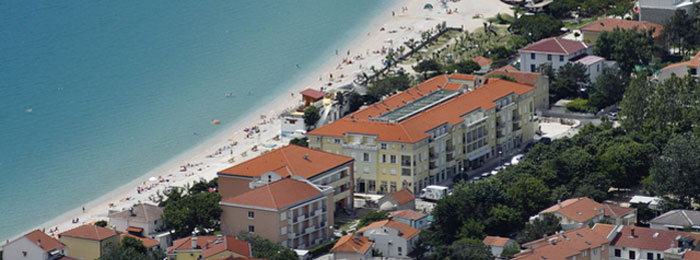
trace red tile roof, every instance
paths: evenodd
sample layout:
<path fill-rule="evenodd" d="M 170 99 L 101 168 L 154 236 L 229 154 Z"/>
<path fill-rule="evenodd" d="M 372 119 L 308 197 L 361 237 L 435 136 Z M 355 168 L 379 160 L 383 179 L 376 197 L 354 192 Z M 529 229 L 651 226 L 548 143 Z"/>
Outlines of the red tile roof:
<path fill-rule="evenodd" d="M 299 93 L 301 94 L 301 95 L 310 97 L 315 100 L 321 99 L 321 98 L 326 94 L 320 91 L 309 88 Z"/>
<path fill-rule="evenodd" d="M 406 239 L 410 239 L 414 237 L 420 233 L 420 230 L 414 228 L 409 225 L 391 218 L 389 219 L 374 222 L 356 231 L 360 233 L 373 229 L 381 227 L 386 227 L 394 229 L 399 231 L 400 236 Z"/>
<path fill-rule="evenodd" d="M 444 88 L 448 82 L 448 79 L 446 75 L 441 75 L 429 79 L 416 86 L 386 98 L 385 99 L 355 112 L 344 118 L 348 119 L 352 118 L 356 120 L 363 119 L 367 119 L 370 117 L 375 117 L 381 114 L 386 113 L 391 110 L 404 105 L 409 102 L 416 100 L 428 94 Z M 449 77 L 458 79 L 469 80 L 473 79 L 473 75 L 456 74 Z"/>
<path fill-rule="evenodd" d="M 336 243 L 331 250 L 333 252 L 355 252 L 363 254 L 367 252 L 371 248 L 373 244 L 367 237 L 362 236 L 358 236 L 354 234 L 349 234 L 340 238 Z"/>
<path fill-rule="evenodd" d="M 566 200 L 540 212 L 540 214 L 547 213 L 552 213 L 556 212 L 573 220 L 577 222 L 582 223 L 595 217 L 602 214 L 603 205 L 592 200 L 586 197 L 579 197 Z"/>
<path fill-rule="evenodd" d="M 599 223 L 596 223 L 592 228 L 593 231 L 599 234 L 607 237 L 616 226 L 615 225 Z"/>
<path fill-rule="evenodd" d="M 149 238 L 137 236 L 131 234 L 125 233 L 120 233 L 120 241 L 124 239 L 124 238 L 128 236 L 139 240 L 143 242 L 142 243 L 146 248 L 150 248 L 154 246 L 156 246 L 160 244 L 159 242 Z"/>
<path fill-rule="evenodd" d="M 41 248 L 44 252 L 51 251 L 57 249 L 62 249 L 67 246 L 53 238 L 49 236 L 43 232 L 37 229 L 24 235 L 24 237 L 31 241 L 33 243 Z"/>
<path fill-rule="evenodd" d="M 603 204 L 604 206 L 604 216 L 610 218 L 616 218 L 624 216 L 635 211 L 635 209 L 633 208 L 622 207 L 614 205 L 607 204 Z"/>
<path fill-rule="evenodd" d="M 649 30 L 654 29 L 652 36 L 655 38 L 661 35 L 663 31 L 664 27 L 658 24 L 646 21 L 637 21 L 627 20 L 608 18 L 604 18 L 594 21 L 582 27 L 581 31 L 599 32 L 606 31 L 612 31 L 616 28 L 627 30 L 635 28 L 639 31 L 644 30 Z"/>
<path fill-rule="evenodd" d="M 197 236 L 196 249 L 202 250 L 202 257 L 206 258 L 225 251 L 228 251 L 248 257 L 252 257 L 252 251 L 249 243 L 235 238 L 231 236 L 222 236 L 220 241 L 216 236 Z M 186 237 L 174 241 L 172 246 L 168 248 L 168 253 L 175 253 L 176 250 L 192 250 L 192 237 Z"/>
<path fill-rule="evenodd" d="M 690 62 L 689 67 L 697 68 L 699 64 L 698 64 L 700 61 L 700 51 L 698 51 L 694 56 L 689 62 Z"/>
<path fill-rule="evenodd" d="M 408 209 L 410 210 L 405 210 L 393 211 L 389 213 L 392 216 L 399 218 L 407 219 L 412 220 L 418 220 L 427 217 L 427 215 L 413 210 Z"/>
<path fill-rule="evenodd" d="M 493 60 L 490 59 L 482 56 L 479 56 L 474 58 L 471 60 L 482 66 L 489 65 L 493 63 Z"/>
<path fill-rule="evenodd" d="M 349 133 L 372 135 L 377 136 L 377 141 L 387 141 L 405 143 L 414 143 L 429 137 L 427 131 L 446 123 L 454 125 L 463 122 L 462 115 L 481 108 L 487 110 L 496 107 L 494 101 L 512 93 L 520 95 L 535 89 L 529 86 L 504 80 L 493 79 L 483 86 L 453 98 L 397 123 L 381 122 L 369 120 L 369 116 L 380 116 L 379 112 L 384 113 L 391 111 L 384 105 L 376 107 L 373 105 L 347 116 L 332 123 L 316 129 L 307 134 L 313 136 L 331 136 L 342 137 Z M 445 74 L 430 79 L 423 83 L 430 82 L 429 87 L 437 82 L 446 83 Z M 393 101 L 396 96 L 406 97 L 406 91 L 385 100 L 392 100 L 391 110 L 400 106 Z M 410 92 L 413 96 L 416 92 L 414 87 Z M 375 111 L 370 114 L 366 111 Z M 385 102 L 388 106 L 390 102 Z"/>
<path fill-rule="evenodd" d="M 452 90 L 455 91 L 459 90 L 462 85 L 458 83 L 447 83 L 444 88 L 444 89 L 448 90 Z"/>
<path fill-rule="evenodd" d="M 696 251 L 688 251 L 683 255 L 683 259 L 686 260 L 700 260 L 700 252 Z"/>
<path fill-rule="evenodd" d="M 126 230 L 129 232 L 142 233 L 144 229 L 139 227 L 128 226 Z"/>
<path fill-rule="evenodd" d="M 284 179 L 265 185 L 230 198 L 224 199 L 221 205 L 228 206 L 231 204 L 251 206 L 273 209 L 280 209 L 293 204 L 322 195 L 321 191 L 313 185 L 307 182 L 294 179 L 295 178 L 284 178 Z"/>
<path fill-rule="evenodd" d="M 353 158 L 295 145 L 288 145 L 283 147 L 269 152 L 221 171 L 217 173 L 223 175 L 229 175 L 253 177 L 258 177 L 267 172 L 275 172 L 283 177 L 287 177 L 291 175 L 298 176 L 308 179 L 345 164 L 353 161 Z"/>
<path fill-rule="evenodd" d="M 389 195 L 401 205 L 408 203 L 415 200 L 415 197 L 413 193 L 407 189 L 402 189 L 398 191 L 390 194 Z"/>
<path fill-rule="evenodd" d="M 474 79 L 474 75 L 470 74 L 462 74 L 456 73 L 449 76 L 449 79 L 466 80 L 472 80 Z"/>
<path fill-rule="evenodd" d="M 579 41 L 570 40 L 556 37 L 550 37 L 530 44 L 520 49 L 520 51 L 537 52 L 549 53 L 562 54 L 569 54 L 577 52 L 588 47 L 592 46 L 592 44 L 587 43 Z"/>
<path fill-rule="evenodd" d="M 518 83 L 525 84 L 531 86 L 535 86 L 537 80 L 541 75 L 540 73 L 522 72 L 515 68 L 510 65 L 505 66 L 500 68 L 494 71 L 490 72 L 485 75 L 487 78 L 493 75 L 504 75 L 514 78 Z"/>
<path fill-rule="evenodd" d="M 553 235 L 548 237 L 527 243 L 523 246 L 527 247 L 528 244 L 545 242 L 540 246 L 527 250 L 517 255 L 513 260 L 553 260 L 566 259 L 571 256 L 580 254 L 583 250 L 588 250 L 592 248 L 596 248 L 609 243 L 610 241 L 604 236 L 597 233 L 586 227 L 580 228 Z M 550 244 L 549 241 L 557 241 L 553 244 Z"/>
<path fill-rule="evenodd" d="M 670 69 L 683 66 L 689 66 L 691 64 L 690 61 L 686 61 L 684 62 L 675 63 L 665 66 L 665 67 L 661 69 L 661 71 Z"/>
<path fill-rule="evenodd" d="M 613 239 L 611 245 L 620 247 L 639 248 L 648 250 L 663 251 L 669 249 L 672 241 L 677 247 L 678 243 L 677 238 L 694 238 L 696 243 L 698 242 L 698 238 L 700 238 L 700 234 L 696 234 L 685 232 L 666 230 L 662 230 L 631 226 L 622 226 L 622 227 L 618 234 Z M 634 229 L 634 236 L 631 235 Z"/>
<path fill-rule="evenodd" d="M 506 243 L 511 239 L 502 237 L 494 236 L 487 236 L 482 242 L 483 242 L 483 244 L 491 246 L 497 246 L 502 247 L 506 245 Z"/>
<path fill-rule="evenodd" d="M 101 241 L 112 237 L 118 235 L 117 232 L 111 229 L 93 225 L 82 225 L 75 228 L 64 232 L 59 234 L 59 238 L 63 236 L 73 237 L 86 239 L 93 240 Z"/>

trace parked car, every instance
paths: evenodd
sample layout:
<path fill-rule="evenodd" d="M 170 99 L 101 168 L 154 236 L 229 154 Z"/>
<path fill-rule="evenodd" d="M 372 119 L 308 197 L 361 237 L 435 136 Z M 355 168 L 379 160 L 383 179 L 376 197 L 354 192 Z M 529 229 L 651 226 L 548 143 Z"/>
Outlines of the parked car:
<path fill-rule="evenodd" d="M 612 120 L 617 120 L 618 118 L 618 114 L 620 110 L 619 108 L 616 108 L 607 113 L 608 118 Z"/>
<path fill-rule="evenodd" d="M 475 177 L 471 180 L 471 182 L 475 182 L 483 179 L 479 176 L 477 176 Z"/>
<path fill-rule="evenodd" d="M 513 165 L 517 165 L 518 163 L 524 159 L 525 155 L 526 154 L 518 154 L 514 156 L 513 156 L 511 160 L 511 164 Z"/>
<path fill-rule="evenodd" d="M 538 143 L 542 143 L 546 145 L 550 145 L 552 141 L 551 138 L 547 137 L 543 137 L 541 138 L 536 142 Z"/>

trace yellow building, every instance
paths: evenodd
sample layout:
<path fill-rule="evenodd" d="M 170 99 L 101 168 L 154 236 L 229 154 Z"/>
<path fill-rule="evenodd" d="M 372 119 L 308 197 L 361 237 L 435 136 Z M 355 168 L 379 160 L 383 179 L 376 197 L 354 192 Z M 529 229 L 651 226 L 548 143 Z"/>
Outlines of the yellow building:
<path fill-rule="evenodd" d="M 252 257 L 252 250 L 250 244 L 231 236 L 220 236 L 195 236 L 179 239 L 173 242 L 173 246 L 169 247 L 167 253 L 169 260 L 204 260 L 217 259 L 229 257 Z"/>
<path fill-rule="evenodd" d="M 506 154 L 531 141 L 537 126 L 534 116 L 534 87 L 499 79 L 488 79 L 482 85 L 474 83 L 474 77 L 470 75 L 453 74 L 434 77 L 416 86 L 362 109 L 332 123 L 314 130 L 307 134 L 309 138 L 309 147 L 355 158 L 354 173 L 356 192 L 365 193 L 379 193 L 394 192 L 405 187 L 417 193 L 426 186 L 442 182 L 459 171 L 476 168 L 491 158 Z"/>
<path fill-rule="evenodd" d="M 113 230 L 106 228 L 93 225 L 83 225 L 59 234 L 59 241 L 67 246 L 66 252 L 66 256 L 78 259 L 91 260 L 97 259 L 102 256 L 103 253 L 109 244 L 119 245 L 120 237 L 118 233 Z"/>

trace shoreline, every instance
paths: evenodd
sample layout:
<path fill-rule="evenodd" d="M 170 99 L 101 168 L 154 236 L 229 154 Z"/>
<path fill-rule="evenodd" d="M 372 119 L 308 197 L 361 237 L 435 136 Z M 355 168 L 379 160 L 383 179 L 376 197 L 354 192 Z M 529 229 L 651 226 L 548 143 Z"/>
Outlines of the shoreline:
<path fill-rule="evenodd" d="M 83 212 L 81 207 L 71 209 L 56 217 L 20 234 L 12 235 L 11 240 L 36 228 L 49 230 L 58 227 L 56 234 L 85 223 L 107 218 L 108 210 L 120 210 L 137 202 L 149 202 L 148 197 L 169 186 L 183 186 L 201 178 L 210 180 L 216 176 L 216 172 L 253 158 L 269 148 L 262 147 L 256 153 L 250 150 L 251 146 L 262 144 L 275 144 L 274 149 L 287 144 L 289 139 L 280 137 L 279 141 L 270 140 L 276 135 L 280 133 L 280 121 L 276 116 L 288 107 L 298 105 L 301 101 L 298 92 L 308 88 L 319 89 L 322 85 L 328 88 L 334 88 L 352 82 L 354 72 L 358 70 L 358 64 L 366 70 L 373 65 L 378 69 L 385 55 L 371 53 L 386 46 L 393 47 L 402 46 L 404 41 L 410 38 L 420 40 L 419 31 L 434 28 L 435 24 L 445 21 L 448 26 L 458 27 L 463 26 L 465 30 L 472 30 L 482 25 L 483 19 L 472 19 L 473 14 L 481 14 L 485 17 L 495 16 L 494 8 L 502 12 L 511 12 L 507 5 L 497 0 L 486 0 L 481 2 L 479 10 L 466 0 L 450 4 L 450 8 L 459 9 L 460 13 L 449 15 L 442 11 L 437 1 L 432 1 L 436 9 L 428 11 L 423 9 L 423 2 L 403 2 L 398 0 L 379 12 L 366 23 L 361 24 L 354 37 L 344 37 L 339 40 L 341 47 L 338 54 L 329 53 L 314 61 L 319 67 L 310 69 L 308 73 L 281 83 L 289 85 L 283 92 L 276 95 L 271 94 L 268 101 L 260 100 L 247 116 L 237 119 L 200 143 L 182 152 L 142 175 L 120 186 L 85 204 L 86 210 Z M 246 138 L 242 128 L 249 128 L 255 125 L 260 127 L 260 136 L 253 138 Z M 335 75 L 334 80 L 338 80 L 338 75 L 349 75 L 327 87 L 331 73 Z M 169 182 L 147 181 L 152 176 L 160 176 Z M 181 165 L 203 163 L 193 167 L 188 167 L 187 171 L 181 172 Z M 140 193 L 135 190 L 140 186 L 148 186 L 153 187 Z M 344 58 L 352 60 L 354 65 L 341 64 Z M 217 151 L 221 153 L 211 158 L 206 157 Z M 71 223 L 73 218 L 79 218 L 78 223 Z M 235 159 L 234 163 L 228 162 L 232 155 Z M 229 147 L 233 141 L 239 142 L 235 146 Z M 352 59 L 359 54 L 363 59 Z M 244 157 L 240 155 L 244 151 L 248 154 Z M 108 203 L 114 203 L 114 207 L 110 208 Z M 266 119 L 261 119 L 260 115 L 266 115 Z M 345 55 L 349 49 L 351 55 Z M 122 198 L 133 198 L 128 201 Z M 405 5 L 407 11 L 402 11 Z"/>

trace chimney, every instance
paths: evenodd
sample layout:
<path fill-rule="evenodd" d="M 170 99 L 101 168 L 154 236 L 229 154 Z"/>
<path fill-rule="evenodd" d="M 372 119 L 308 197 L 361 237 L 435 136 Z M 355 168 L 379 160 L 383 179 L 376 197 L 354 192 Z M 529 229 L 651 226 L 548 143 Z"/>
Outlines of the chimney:
<path fill-rule="evenodd" d="M 129 210 L 130 212 L 130 216 L 136 216 L 136 213 L 135 215 L 133 207 L 130 207 Z"/>
<path fill-rule="evenodd" d="M 197 247 L 197 237 L 192 237 L 191 240 L 191 247 L 192 249 L 196 249 Z"/>
<path fill-rule="evenodd" d="M 209 244 L 208 240 L 205 244 L 205 249 L 208 249 L 209 248 Z"/>
<path fill-rule="evenodd" d="M 561 200 L 558 200 L 557 204 L 558 203 L 560 210 L 562 207 Z"/>
<path fill-rule="evenodd" d="M 37 246 L 40 247 L 41 247 L 41 241 L 39 238 L 37 241 Z"/>
<path fill-rule="evenodd" d="M 309 154 L 308 153 L 304 154 L 304 158 L 303 156 L 304 160 L 307 160 L 308 162 L 309 158 L 308 160 Z"/>
<path fill-rule="evenodd" d="M 634 237 L 635 237 L 635 229 L 633 228 L 631 228 L 631 236 Z"/>

